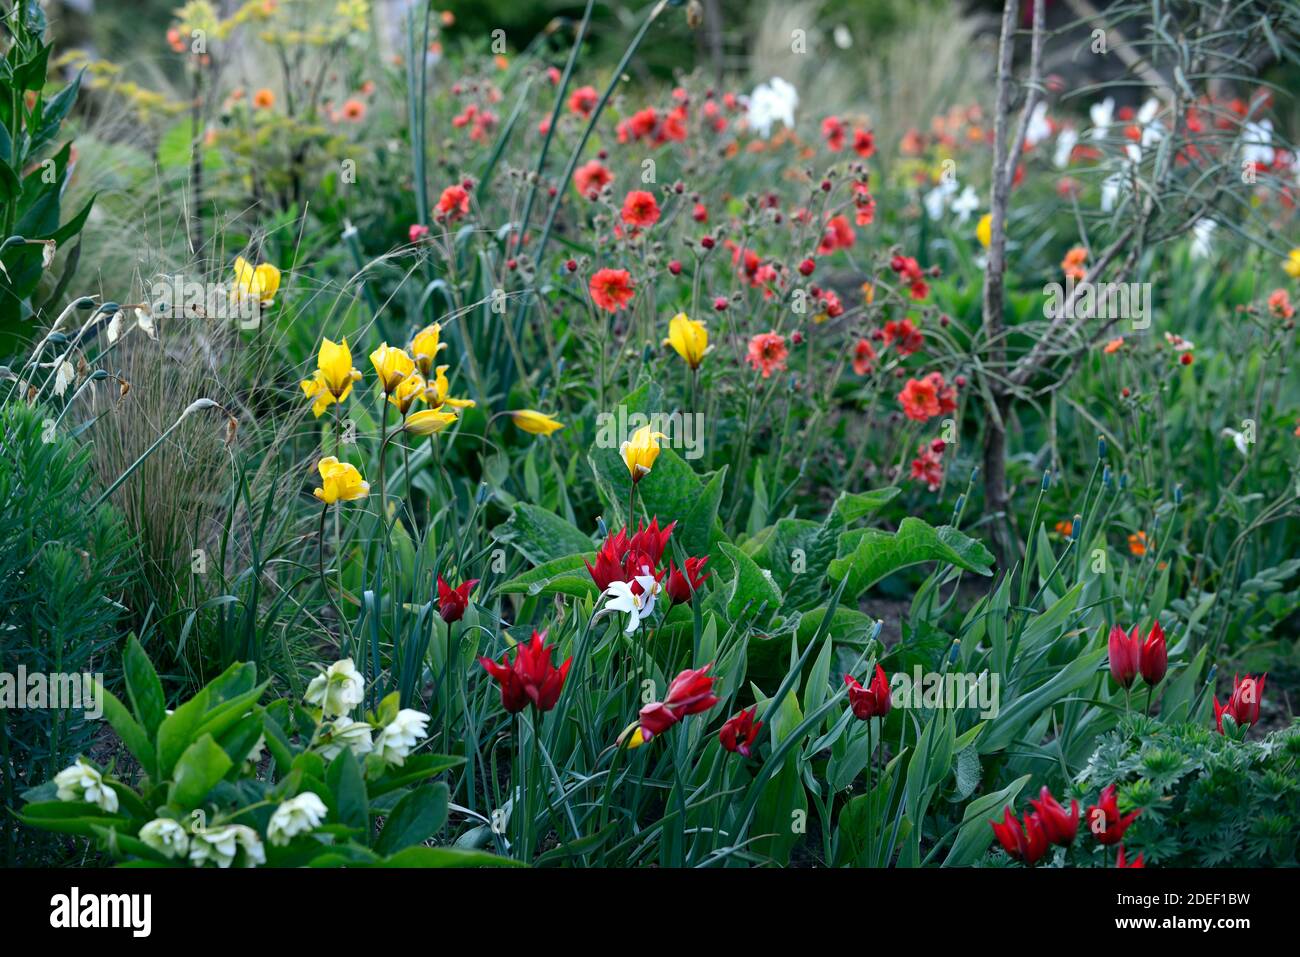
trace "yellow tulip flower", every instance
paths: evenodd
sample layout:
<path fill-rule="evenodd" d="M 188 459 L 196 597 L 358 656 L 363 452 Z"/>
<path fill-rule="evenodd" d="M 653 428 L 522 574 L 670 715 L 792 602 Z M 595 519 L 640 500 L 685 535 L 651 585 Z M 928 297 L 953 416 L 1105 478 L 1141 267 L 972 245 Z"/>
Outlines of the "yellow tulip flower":
<path fill-rule="evenodd" d="M 693 370 L 698 368 L 711 348 L 708 342 L 708 332 L 703 322 L 691 319 L 684 313 L 679 313 L 670 320 L 668 337 L 663 343 L 672 347 Z"/>
<path fill-rule="evenodd" d="M 318 418 L 332 403 L 344 401 L 350 393 L 353 383 L 360 380 L 361 372 L 352 366 L 352 360 L 346 339 L 337 344 L 326 338 L 322 342 L 318 357 L 318 366 L 312 377 L 301 382 L 301 387 L 307 396 L 314 399 L 313 412 Z"/>
<path fill-rule="evenodd" d="M 234 266 L 236 291 L 241 297 L 256 298 L 264 306 L 270 305 L 273 301 L 280 284 L 281 275 L 279 269 L 268 263 L 262 263 L 255 267 L 242 257 L 237 257 Z"/>
<path fill-rule="evenodd" d="M 630 438 L 621 445 L 620 451 L 634 483 L 650 472 L 661 450 L 657 440 L 668 438 L 664 433 L 652 431 L 650 426 L 646 425 L 635 431 Z"/>
<path fill-rule="evenodd" d="M 424 398 L 426 388 L 426 382 L 419 372 L 413 372 L 402 380 L 389 396 L 388 401 L 399 409 L 402 415 L 406 415 L 415 400 Z"/>
<path fill-rule="evenodd" d="M 405 431 L 415 436 L 427 436 L 440 432 L 457 421 L 456 413 L 444 412 L 440 409 L 427 409 L 413 413 L 405 420 L 404 427 Z"/>
<path fill-rule="evenodd" d="M 415 370 L 415 365 L 411 358 L 401 349 L 383 343 L 375 350 L 369 356 L 386 394 L 391 394 L 403 380 Z"/>
<path fill-rule="evenodd" d="M 415 335 L 411 343 L 411 355 L 423 374 L 427 377 L 439 352 L 446 347 L 446 343 L 440 342 L 440 335 L 441 327 L 439 323 L 434 323 Z"/>
<path fill-rule="evenodd" d="M 1284 270 L 1290 277 L 1300 279 L 1300 247 L 1291 250 L 1283 266 Z"/>
<path fill-rule="evenodd" d="M 351 501 L 366 497 L 369 492 L 369 484 L 362 477 L 356 467 L 348 463 L 342 463 L 332 455 L 321 459 L 318 466 L 323 486 L 314 490 L 314 495 L 326 505 L 330 505 L 340 501 Z"/>
<path fill-rule="evenodd" d="M 512 411 L 509 413 L 515 425 L 522 430 L 529 433 L 539 435 L 548 435 L 564 427 L 563 423 L 547 415 L 530 409 Z"/>
<path fill-rule="evenodd" d="M 466 408 L 473 407 L 477 404 L 472 400 L 451 397 L 449 393 L 450 389 L 449 382 L 445 373 L 449 366 L 441 365 L 436 368 L 434 378 L 426 383 L 424 399 L 432 407 L 436 407 L 446 404 L 456 408 Z"/>
<path fill-rule="evenodd" d="M 977 238 L 983 247 L 987 249 L 990 245 L 991 241 L 991 222 L 992 218 L 991 213 L 986 213 L 978 222 L 975 232 Z"/>

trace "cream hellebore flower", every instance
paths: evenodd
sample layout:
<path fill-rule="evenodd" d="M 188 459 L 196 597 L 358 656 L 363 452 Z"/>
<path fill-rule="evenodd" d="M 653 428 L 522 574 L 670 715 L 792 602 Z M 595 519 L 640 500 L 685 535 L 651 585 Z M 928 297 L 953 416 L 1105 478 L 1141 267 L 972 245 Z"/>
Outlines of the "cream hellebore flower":
<path fill-rule="evenodd" d="M 518 428 L 531 434 L 548 435 L 564 427 L 563 423 L 549 416 L 537 411 L 529 409 L 510 411 L 511 419 Z"/>
<path fill-rule="evenodd" d="M 703 322 L 691 319 L 684 313 L 679 313 L 670 320 L 668 337 L 663 344 L 671 346 L 692 370 L 699 368 L 706 354 L 713 348 L 709 345 L 707 328 Z"/>
<path fill-rule="evenodd" d="M 323 673 L 312 679 L 304 695 L 305 702 L 321 707 L 324 717 L 344 716 L 364 699 L 364 680 L 355 667 L 354 662 L 349 658 L 334 663 Z"/>
<path fill-rule="evenodd" d="M 654 575 L 650 574 L 648 568 L 642 567 L 642 575 L 635 576 L 632 582 L 612 581 L 604 593 L 607 598 L 605 608 L 629 615 L 624 634 L 633 634 L 640 626 L 642 621 L 651 615 L 654 609 L 657 595 L 661 587 Z M 640 593 L 635 592 L 632 586 L 634 581 L 641 589 Z"/>
<path fill-rule="evenodd" d="M 62 801 L 83 801 L 97 805 L 102 810 L 110 814 L 116 812 L 119 806 L 118 797 L 112 787 L 104 781 L 101 773 L 81 757 L 77 757 L 75 763 L 57 774 L 53 780 L 57 786 L 57 798 Z"/>
<path fill-rule="evenodd" d="M 271 817 L 267 829 L 267 837 L 271 844 L 278 846 L 287 845 L 296 835 L 314 830 L 324 819 L 327 813 L 327 808 L 319 797 L 313 792 L 304 792 L 280 804 Z"/>
<path fill-rule="evenodd" d="M 427 725 L 430 719 L 428 715 L 411 709 L 401 709 L 391 722 L 382 729 L 375 741 L 374 750 L 385 763 L 401 766 L 411 751 L 427 734 Z"/>
<path fill-rule="evenodd" d="M 668 438 L 663 432 L 652 431 L 651 426 L 647 425 L 636 430 L 629 439 L 620 445 L 620 451 L 634 483 L 650 472 L 661 450 L 657 441 Z"/>
<path fill-rule="evenodd" d="M 144 844 L 170 858 L 185 857 L 189 847 L 189 837 L 185 830 L 177 821 L 164 818 L 156 818 L 145 824 L 138 833 L 138 837 Z"/>
<path fill-rule="evenodd" d="M 326 761 L 331 761 L 346 748 L 359 758 L 373 750 L 373 744 L 370 725 L 363 721 L 358 721 L 342 716 L 333 721 L 322 736 L 318 751 Z"/>
<path fill-rule="evenodd" d="M 196 866 L 203 866 L 210 862 L 223 869 L 231 866 L 240 850 L 243 850 L 243 866 L 251 868 L 266 863 L 265 850 L 257 831 L 245 825 L 226 825 L 217 827 L 196 829 L 191 833 L 189 859 Z"/>

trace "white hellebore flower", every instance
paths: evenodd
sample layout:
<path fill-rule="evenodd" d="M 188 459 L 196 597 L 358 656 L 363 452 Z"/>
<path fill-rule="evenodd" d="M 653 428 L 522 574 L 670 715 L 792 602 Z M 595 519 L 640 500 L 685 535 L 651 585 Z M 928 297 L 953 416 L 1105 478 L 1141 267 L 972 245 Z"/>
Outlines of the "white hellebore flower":
<path fill-rule="evenodd" d="M 267 836 L 271 844 L 278 846 L 286 845 L 296 835 L 308 832 L 316 828 L 326 816 L 327 808 L 319 797 L 313 792 L 304 792 L 282 803 L 272 815 L 267 828 Z"/>
<path fill-rule="evenodd" d="M 1092 140 L 1097 141 L 1104 140 L 1113 119 L 1115 103 L 1113 98 L 1108 97 L 1104 100 L 1091 105 L 1089 109 L 1090 119 L 1092 126 Z"/>
<path fill-rule="evenodd" d="M 83 801 L 97 805 L 102 810 L 109 813 L 117 812 L 119 805 L 118 798 L 112 787 L 103 780 L 101 773 L 82 758 L 78 757 L 75 763 L 57 774 L 54 779 L 57 789 L 57 798 L 62 801 Z"/>
<path fill-rule="evenodd" d="M 384 762 L 401 766 L 411 751 L 427 734 L 427 725 L 430 719 L 428 715 L 411 709 L 402 709 L 389 724 L 382 729 L 375 741 L 374 750 Z"/>
<path fill-rule="evenodd" d="M 247 867 L 253 867 L 266 862 L 264 847 L 256 831 L 245 825 L 226 825 L 218 827 L 198 829 L 192 832 L 189 859 L 196 866 L 203 866 L 210 862 L 221 868 L 228 868 L 234 862 L 239 851 L 243 849 L 243 864 Z"/>
<path fill-rule="evenodd" d="M 640 626 L 642 621 L 649 617 L 654 610 L 657 594 L 661 586 L 647 568 L 643 567 L 643 575 L 635 576 L 632 582 L 612 581 L 604 593 L 607 598 L 605 608 L 625 613 L 629 616 L 624 634 L 633 634 Z M 639 595 L 632 587 L 634 582 L 641 588 Z"/>
<path fill-rule="evenodd" d="M 366 722 L 353 720 L 345 716 L 338 718 L 329 725 L 319 750 L 322 757 L 329 762 L 346 748 L 359 758 L 373 750 L 373 744 L 370 725 Z"/>
<path fill-rule="evenodd" d="M 346 714 L 363 701 L 364 693 L 364 681 L 350 657 L 334 663 L 322 674 L 313 679 L 306 690 L 304 698 L 308 703 L 321 707 L 324 716 L 328 718 Z"/>
<path fill-rule="evenodd" d="M 145 824 L 139 832 L 138 837 L 145 844 L 169 858 L 185 857 L 189 847 L 189 837 L 185 830 L 177 821 L 164 818 L 157 818 Z"/>
<path fill-rule="evenodd" d="M 773 123 L 778 119 L 788 128 L 794 128 L 794 110 L 798 105 L 799 99 L 796 87 L 779 77 L 774 77 L 767 83 L 761 84 L 754 89 L 750 95 L 748 105 L 748 120 L 751 128 L 760 136 L 765 139 L 769 137 Z"/>

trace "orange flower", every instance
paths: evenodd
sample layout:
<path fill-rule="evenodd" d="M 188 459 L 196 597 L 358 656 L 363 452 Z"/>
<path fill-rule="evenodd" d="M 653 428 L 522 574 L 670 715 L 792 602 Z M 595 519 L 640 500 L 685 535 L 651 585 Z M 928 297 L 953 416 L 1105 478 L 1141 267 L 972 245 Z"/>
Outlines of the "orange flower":
<path fill-rule="evenodd" d="M 364 118 L 366 110 L 366 106 L 364 102 L 355 98 L 346 100 L 341 109 L 341 114 L 344 119 L 353 122 L 359 122 Z"/>
<path fill-rule="evenodd" d="M 583 196 L 594 200 L 601 190 L 613 180 L 613 174 L 597 160 L 592 160 L 576 170 L 574 174 L 574 185 Z"/>
<path fill-rule="evenodd" d="M 1061 264 L 1064 274 L 1069 278 L 1081 281 L 1086 278 L 1087 272 L 1085 267 L 1087 258 L 1087 250 L 1083 247 L 1077 246 L 1070 249 L 1066 254 Z"/>
<path fill-rule="evenodd" d="M 1144 531 L 1138 531 L 1137 533 L 1128 535 L 1128 546 L 1132 555 L 1141 557 L 1146 554 L 1148 547 L 1146 536 Z"/>
<path fill-rule="evenodd" d="M 873 369 L 877 354 L 869 339 L 861 338 L 857 341 L 854 351 L 853 367 L 855 374 L 864 376 L 870 374 Z"/>
<path fill-rule="evenodd" d="M 452 185 L 443 190 L 436 207 L 439 217 L 454 220 L 470 211 L 469 192 L 460 185 Z"/>
<path fill-rule="evenodd" d="M 1071 536 L 1073 529 L 1073 523 L 1069 520 L 1060 520 L 1054 526 L 1054 531 L 1061 536 L 1067 538 Z"/>
<path fill-rule="evenodd" d="M 756 334 L 749 343 L 746 359 L 753 368 L 761 372 L 764 379 L 769 378 L 773 372 L 784 370 L 788 351 L 784 338 L 775 332 Z"/>
<path fill-rule="evenodd" d="M 634 289 L 628 271 L 604 268 L 595 273 L 590 280 L 589 289 L 594 304 L 599 308 L 609 311 L 616 311 L 627 305 L 634 296 Z"/>
<path fill-rule="evenodd" d="M 1112 354 L 1120 350 L 1123 346 L 1125 341 L 1123 337 L 1119 337 L 1108 341 L 1104 346 L 1103 350 L 1105 354 Z"/>
<path fill-rule="evenodd" d="M 263 109 L 269 109 L 274 105 L 275 97 L 272 91 L 267 88 L 263 88 L 256 91 L 253 97 L 253 103 L 256 108 Z"/>
<path fill-rule="evenodd" d="M 940 414 L 941 408 L 936 383 L 929 377 L 921 379 L 910 378 L 897 397 L 907 417 L 917 421 L 925 421 Z"/>

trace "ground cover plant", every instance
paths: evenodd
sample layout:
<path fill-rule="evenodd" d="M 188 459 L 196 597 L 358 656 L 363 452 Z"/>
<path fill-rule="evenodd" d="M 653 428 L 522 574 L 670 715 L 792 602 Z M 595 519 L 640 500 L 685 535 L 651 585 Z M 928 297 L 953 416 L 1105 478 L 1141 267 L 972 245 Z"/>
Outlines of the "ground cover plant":
<path fill-rule="evenodd" d="M 1300 264 L 1294 3 L 902 4 L 575 3 L 545 20 L 496 6 L 290 0 L 150 5 L 82 24 L 59 4 L 5 3 L 0 95 L 0 773 L 6 866 L 120 864 L 136 867 L 1219 867 L 1296 865 L 1300 582 L 1300 385 L 1292 369 Z"/>

